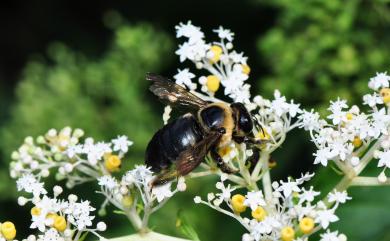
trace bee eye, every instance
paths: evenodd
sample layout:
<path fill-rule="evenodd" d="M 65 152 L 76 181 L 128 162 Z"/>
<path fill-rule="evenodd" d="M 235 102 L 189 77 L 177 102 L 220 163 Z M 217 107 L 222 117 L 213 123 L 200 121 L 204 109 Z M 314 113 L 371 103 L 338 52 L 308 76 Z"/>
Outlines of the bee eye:
<path fill-rule="evenodd" d="M 253 121 L 251 115 L 242 103 L 234 103 L 231 105 L 232 109 L 236 112 L 237 119 L 236 122 L 238 126 L 238 129 L 242 131 L 246 134 L 252 132 L 253 126 Z"/>

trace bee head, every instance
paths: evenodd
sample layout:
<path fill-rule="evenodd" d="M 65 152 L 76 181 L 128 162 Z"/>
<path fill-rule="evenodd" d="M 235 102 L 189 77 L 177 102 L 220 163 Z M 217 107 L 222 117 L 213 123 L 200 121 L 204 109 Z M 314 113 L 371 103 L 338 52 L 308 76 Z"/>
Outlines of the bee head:
<path fill-rule="evenodd" d="M 253 122 L 251 114 L 249 112 L 242 103 L 236 102 L 237 103 L 233 103 L 230 105 L 232 109 L 235 122 L 235 130 L 238 134 L 243 135 L 247 135 L 251 133 L 253 129 Z"/>

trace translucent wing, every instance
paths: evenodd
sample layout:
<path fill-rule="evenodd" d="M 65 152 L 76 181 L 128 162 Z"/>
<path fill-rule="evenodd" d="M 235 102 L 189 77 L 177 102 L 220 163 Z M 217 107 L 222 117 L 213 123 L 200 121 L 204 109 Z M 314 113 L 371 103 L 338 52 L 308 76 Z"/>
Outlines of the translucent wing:
<path fill-rule="evenodd" d="M 222 135 L 221 133 L 217 132 L 212 132 L 205 136 L 202 140 L 192 147 L 182 152 L 177 159 L 176 164 L 176 169 L 179 175 L 183 176 L 189 173 L 194 169 L 202 162 L 209 151 L 218 141 Z"/>
<path fill-rule="evenodd" d="M 208 103 L 191 93 L 187 90 L 181 86 L 168 79 L 158 75 L 149 73 L 146 77 L 146 79 L 153 82 L 149 89 L 165 104 L 170 105 L 174 108 L 176 107 L 180 108 L 184 108 L 192 110 L 197 110 L 201 108 L 206 106 Z"/>

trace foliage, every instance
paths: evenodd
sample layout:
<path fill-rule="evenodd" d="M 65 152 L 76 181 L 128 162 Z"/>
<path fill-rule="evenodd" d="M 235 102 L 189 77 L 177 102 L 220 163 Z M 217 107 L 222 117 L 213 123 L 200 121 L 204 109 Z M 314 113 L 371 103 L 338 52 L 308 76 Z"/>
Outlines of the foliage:
<path fill-rule="evenodd" d="M 260 87 L 271 93 L 275 87 L 279 89 L 288 96 L 310 105 L 324 105 L 328 100 L 339 96 L 356 102 L 358 96 L 367 91 L 366 82 L 369 76 L 378 71 L 386 70 L 390 59 L 390 48 L 388 44 L 390 37 L 388 30 L 389 26 L 389 8 L 384 1 L 377 0 L 373 1 L 367 1 L 353 0 L 349 1 L 335 0 L 324 1 L 312 0 L 307 1 L 291 0 L 277 0 L 266 2 L 276 8 L 278 12 L 276 23 L 266 34 L 259 39 L 258 46 L 265 62 L 269 64 L 270 72 L 268 76 L 262 79 L 265 83 Z"/>
<path fill-rule="evenodd" d="M 153 131 L 160 123 L 147 101 L 146 95 L 147 84 L 145 80 L 145 73 L 149 71 L 160 71 L 169 60 L 169 54 L 172 48 L 171 41 L 168 36 L 145 24 L 131 25 L 118 24 L 114 29 L 115 36 L 107 52 L 98 58 L 89 58 L 68 48 L 64 44 L 56 43 L 48 47 L 48 61 L 41 58 L 30 61 L 23 72 L 23 76 L 16 90 L 16 102 L 12 107 L 10 120 L 3 127 L 1 131 L 1 142 L 0 147 L 4 154 L 4 165 L 9 162 L 9 156 L 12 150 L 16 148 L 24 136 L 41 134 L 51 127 L 76 126 L 82 128 L 91 133 L 98 140 L 104 137 L 114 137 L 120 133 L 128 134 L 136 143 L 130 155 L 131 159 L 142 159 L 144 148 Z M 0 175 L 5 189 L 7 181 L 2 177 L 8 175 Z M 1 193 L 10 193 L 6 191 L 1 189 Z"/>

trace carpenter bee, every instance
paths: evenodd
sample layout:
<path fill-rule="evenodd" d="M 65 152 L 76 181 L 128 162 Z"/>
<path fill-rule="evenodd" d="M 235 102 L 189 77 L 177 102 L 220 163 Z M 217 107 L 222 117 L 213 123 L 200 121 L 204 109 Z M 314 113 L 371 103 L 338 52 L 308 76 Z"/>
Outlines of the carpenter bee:
<path fill-rule="evenodd" d="M 235 103 L 229 104 L 221 102 L 208 102 L 198 97 L 179 85 L 170 80 L 155 74 L 147 74 L 146 79 L 152 82 L 150 89 L 163 103 L 169 105 L 173 108 L 186 111 L 187 113 L 170 122 L 164 126 L 154 134 L 147 147 L 145 155 L 145 164 L 155 173 L 159 174 L 152 182 L 152 186 L 161 185 L 177 177 L 186 175 L 198 166 L 210 152 L 211 157 L 222 171 L 226 173 L 232 173 L 235 171 L 226 164 L 218 153 L 218 149 L 229 145 L 232 140 L 238 143 L 260 144 L 260 140 L 255 140 L 252 130 L 254 125 L 251 115 L 242 103 Z M 259 157 L 258 148 L 253 156 L 254 160 Z"/>

